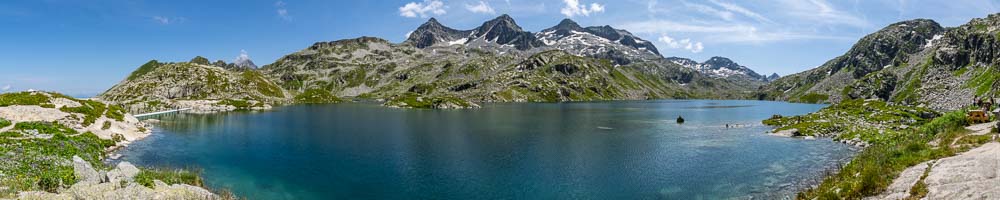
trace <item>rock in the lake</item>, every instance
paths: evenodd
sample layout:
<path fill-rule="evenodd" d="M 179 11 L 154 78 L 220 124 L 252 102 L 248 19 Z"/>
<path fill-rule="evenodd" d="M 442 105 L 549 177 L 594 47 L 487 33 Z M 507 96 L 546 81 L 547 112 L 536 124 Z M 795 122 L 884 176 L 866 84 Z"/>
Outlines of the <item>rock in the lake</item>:
<path fill-rule="evenodd" d="M 786 137 L 791 137 L 799 135 L 800 133 L 798 129 L 793 128 L 791 129 L 783 130 L 772 133 L 771 135 Z"/>

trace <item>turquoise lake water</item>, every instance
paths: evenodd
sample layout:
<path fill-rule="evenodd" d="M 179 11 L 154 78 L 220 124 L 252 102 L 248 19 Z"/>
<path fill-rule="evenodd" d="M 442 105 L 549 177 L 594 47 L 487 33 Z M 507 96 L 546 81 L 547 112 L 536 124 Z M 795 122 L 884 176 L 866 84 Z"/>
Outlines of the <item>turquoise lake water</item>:
<path fill-rule="evenodd" d="M 856 152 L 848 146 L 828 140 L 804 140 L 764 135 L 770 128 L 759 123 L 773 114 L 796 115 L 815 111 L 826 105 L 758 101 L 664 100 L 572 103 L 517 103 L 485 104 L 481 110 L 417 110 L 388 108 L 369 103 L 287 106 L 264 112 L 237 112 L 204 115 L 178 114 L 160 116 L 153 135 L 120 151 L 123 160 L 149 167 L 184 167 L 201 169 L 208 185 L 215 188 L 227 188 L 237 194 L 252 199 L 710 199 L 783 198 L 816 181 L 826 172 L 847 161 Z M 677 125 L 675 118 L 683 116 L 687 123 Z"/>

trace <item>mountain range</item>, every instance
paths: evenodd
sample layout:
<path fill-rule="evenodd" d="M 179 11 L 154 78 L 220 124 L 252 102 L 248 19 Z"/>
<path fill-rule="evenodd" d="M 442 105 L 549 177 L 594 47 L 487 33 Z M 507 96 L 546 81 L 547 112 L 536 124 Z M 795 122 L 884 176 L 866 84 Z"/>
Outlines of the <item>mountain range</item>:
<path fill-rule="evenodd" d="M 1000 76 L 1000 15 L 993 14 L 956 27 L 943 27 L 931 20 L 917 19 L 895 23 L 862 38 L 847 52 L 813 69 L 783 77 L 774 74 L 765 76 L 724 57 L 713 57 L 703 62 L 677 57 L 663 57 L 653 44 L 626 31 L 607 26 L 583 27 L 568 18 L 537 33 L 525 31 L 509 15 L 502 15 L 471 30 L 458 30 L 445 26 L 433 18 L 418 27 L 402 43 L 393 43 L 380 38 L 366 37 L 316 43 L 257 69 L 245 54 L 233 63 L 215 62 L 199 57 L 183 63 L 155 63 L 159 66 L 188 66 L 151 68 L 145 65 L 100 97 L 117 102 L 128 108 L 137 102 L 182 100 L 233 98 L 271 104 L 296 103 L 297 96 L 352 97 L 387 101 L 386 106 L 448 108 L 458 105 L 474 106 L 476 102 L 544 102 L 682 98 L 740 99 L 778 100 L 813 103 L 835 103 L 849 99 L 874 99 L 941 110 L 953 110 L 967 105 L 977 97 L 996 95 Z M 195 75 L 200 81 L 181 81 L 174 69 L 222 69 L 224 78 Z M 240 85 L 249 80 L 258 84 Z M 222 93 L 218 90 L 236 90 Z"/>
<path fill-rule="evenodd" d="M 418 104 L 433 107 L 453 107 L 448 105 L 472 105 L 476 102 L 541 102 L 685 98 L 746 99 L 770 79 L 726 58 L 716 57 L 695 67 L 684 65 L 663 57 L 653 44 L 626 31 L 608 26 L 583 27 L 568 18 L 537 33 L 525 31 L 506 13 L 471 30 L 458 30 L 445 26 L 433 18 L 418 27 L 402 43 L 393 43 L 383 39 L 368 37 L 316 43 L 300 51 L 284 56 L 273 63 L 257 68 L 244 52 L 232 64 L 220 60 L 210 64 L 206 58 L 197 57 L 189 62 L 175 63 L 157 63 L 155 68 L 145 66 L 99 97 L 120 104 L 134 112 L 161 109 L 144 102 L 156 101 L 153 105 L 167 107 L 177 100 L 220 99 L 232 98 L 272 104 L 294 103 L 297 96 L 303 94 L 376 99 L 386 101 L 404 101 L 386 103 L 401 107 Z M 191 77 L 179 77 L 176 70 L 200 71 Z M 241 85 L 240 82 L 256 82 L 252 85 Z M 272 84 L 282 91 L 272 91 Z M 258 74 L 266 80 L 256 79 Z"/>

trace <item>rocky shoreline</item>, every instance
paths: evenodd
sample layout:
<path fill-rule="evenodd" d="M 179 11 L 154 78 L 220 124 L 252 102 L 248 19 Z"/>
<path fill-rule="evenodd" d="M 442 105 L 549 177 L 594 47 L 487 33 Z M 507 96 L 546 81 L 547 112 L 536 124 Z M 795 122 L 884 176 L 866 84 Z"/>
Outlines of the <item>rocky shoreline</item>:
<path fill-rule="evenodd" d="M 0 194 L 0 198 L 16 191 L 16 199 L 220 199 L 220 197 L 201 187 L 183 184 L 168 185 L 161 181 L 153 180 L 153 184 L 144 186 L 135 183 L 135 176 L 144 171 L 127 162 L 119 163 L 115 169 L 104 171 L 96 169 L 90 163 L 99 163 L 101 158 L 117 157 L 112 152 L 151 135 L 152 126 L 139 120 L 118 107 L 109 105 L 100 101 L 75 99 L 61 94 L 44 92 L 22 92 L 0 94 L 0 130 L 3 150 L 0 180 L 4 185 L 0 188 L 5 194 Z M 72 173 L 56 179 L 46 178 L 52 174 L 66 173 L 64 167 L 72 167 Z M 25 169 L 17 166 L 30 166 L 45 165 L 52 165 L 56 167 Z M 8 185 L 14 183 L 24 184 L 25 179 L 29 180 L 28 185 Z M 46 144 L 57 143 L 61 145 Z"/>
<path fill-rule="evenodd" d="M 57 193 L 52 193 L 40 191 L 27 191 L 18 193 L 18 199 L 64 199 L 68 200 L 75 199 L 223 199 L 222 197 L 200 187 L 184 184 L 168 184 L 158 180 L 153 180 L 154 187 L 150 188 L 138 183 L 136 177 L 140 174 L 140 169 L 128 162 L 121 162 L 113 169 L 106 171 L 100 171 L 92 167 L 91 164 L 79 157 L 73 156 L 73 163 L 74 175 L 83 178 L 68 188 Z"/>

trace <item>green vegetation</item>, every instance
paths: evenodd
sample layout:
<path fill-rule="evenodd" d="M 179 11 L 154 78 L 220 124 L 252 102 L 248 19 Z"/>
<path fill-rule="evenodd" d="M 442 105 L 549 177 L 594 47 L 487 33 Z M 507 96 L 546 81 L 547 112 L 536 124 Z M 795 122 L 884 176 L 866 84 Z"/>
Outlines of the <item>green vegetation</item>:
<path fill-rule="evenodd" d="M 3 128 L 8 126 L 12 124 L 13 123 L 8 120 L 1 118 L 0 119 L 0 128 Z"/>
<path fill-rule="evenodd" d="M 210 61 L 206 58 L 200 56 L 196 56 L 196 57 L 189 61 L 191 63 L 205 65 L 210 65 Z"/>
<path fill-rule="evenodd" d="M 74 130 L 64 126 L 56 123 L 46 122 L 22 122 L 16 124 L 12 130 L 35 130 L 39 134 L 54 134 L 58 133 L 69 134 L 74 134 L 75 132 Z"/>
<path fill-rule="evenodd" d="M 424 96 L 416 93 L 409 92 L 395 96 L 389 99 L 384 105 L 389 106 L 408 108 L 414 108 L 429 109 L 440 108 L 446 105 L 452 105 L 464 108 L 478 107 L 478 105 L 460 98 L 452 96 Z"/>
<path fill-rule="evenodd" d="M 59 109 L 64 112 L 84 114 L 84 118 L 83 125 L 88 126 L 92 124 L 99 118 L 104 115 L 106 109 L 107 109 L 105 104 L 98 102 L 89 100 L 79 101 L 83 105 L 79 107 L 64 107 Z"/>
<path fill-rule="evenodd" d="M 114 119 L 118 121 L 124 121 L 124 118 L 127 112 L 121 107 L 117 105 L 108 105 L 108 109 L 106 113 L 104 114 L 109 118 Z"/>
<path fill-rule="evenodd" d="M 919 94 L 917 91 L 921 86 L 923 78 L 926 74 L 929 67 L 934 64 L 933 57 L 936 55 L 932 54 L 925 59 L 925 60 L 919 67 L 918 71 L 911 71 L 906 74 L 906 80 L 910 80 L 903 85 L 903 89 L 892 97 L 893 102 L 900 103 L 905 103 L 914 104 L 919 98 Z"/>
<path fill-rule="evenodd" d="M 133 80 L 146 74 L 154 70 L 162 65 L 161 63 L 160 63 L 156 60 L 152 60 L 140 66 L 137 70 L 136 70 L 131 73 L 127 79 L 128 80 Z"/>
<path fill-rule="evenodd" d="M 226 99 L 216 103 L 219 105 L 227 105 L 232 106 L 236 108 L 236 110 L 241 110 L 245 111 L 247 110 L 251 110 L 255 107 L 259 107 L 264 106 L 264 104 L 258 101 L 254 101 L 235 99 Z"/>
<path fill-rule="evenodd" d="M 197 170 L 168 169 L 141 169 L 135 178 L 136 182 L 144 186 L 151 188 L 155 188 L 154 180 L 159 180 L 169 185 L 176 184 L 184 184 L 201 187 L 204 187 L 203 181 Z"/>
<path fill-rule="evenodd" d="M 888 135 L 889 139 L 871 140 L 872 146 L 865 149 L 835 175 L 825 178 L 818 187 L 804 191 L 798 195 L 798 199 L 858 199 L 868 196 L 876 195 L 885 190 L 888 186 L 904 169 L 922 162 L 954 155 L 958 152 L 964 151 L 972 147 L 993 140 L 986 137 L 967 136 L 964 127 L 968 125 L 963 111 L 957 111 L 946 114 L 916 128 L 901 130 L 901 134 Z M 913 195 L 918 196 L 925 193 L 918 184 Z"/>
<path fill-rule="evenodd" d="M 295 96 L 294 100 L 298 103 L 314 104 L 327 103 L 338 103 L 343 101 L 328 91 L 323 89 L 309 89 Z"/>
<path fill-rule="evenodd" d="M 965 84 L 966 87 L 974 89 L 976 93 L 976 95 L 981 96 L 995 89 L 994 86 L 997 81 L 1000 80 L 1000 71 L 994 66 L 990 66 L 992 67 L 979 68 L 975 70 L 972 78 L 967 82 Z"/>
<path fill-rule="evenodd" d="M 9 131 L 4 132 L 0 133 L 0 138 L 19 138 L 23 136 L 23 135 L 17 132 Z"/>
<path fill-rule="evenodd" d="M 261 73 L 256 71 L 248 70 L 241 73 L 241 78 L 240 83 L 244 85 L 251 85 L 255 87 L 257 92 L 262 95 L 270 97 L 283 98 L 285 97 L 282 89 L 276 85 L 268 81 Z"/>
<path fill-rule="evenodd" d="M 923 124 L 939 114 L 931 109 L 904 106 L 876 100 L 856 100 L 844 100 L 840 103 L 829 106 L 818 111 L 807 115 L 790 117 L 780 117 L 764 120 L 764 124 L 778 127 L 777 130 L 798 129 L 803 136 L 832 136 L 836 133 L 838 139 L 847 139 L 858 138 L 867 142 L 886 141 L 903 134 L 905 129 Z"/>
<path fill-rule="evenodd" d="M 74 174 L 73 167 L 69 161 L 74 156 L 79 156 L 96 168 L 101 169 L 109 169 L 101 161 L 104 157 L 106 148 L 116 145 L 116 141 L 124 140 L 121 135 L 117 135 L 111 140 L 102 139 L 90 132 L 80 134 L 75 131 L 57 123 L 45 122 L 23 122 L 15 124 L 15 131 L 35 130 L 42 134 L 51 134 L 52 138 L 28 138 L 16 139 L 8 137 L 0 137 L 0 170 L 5 175 L 0 175 L 0 198 L 12 197 L 19 191 L 30 191 L 39 190 L 51 192 L 56 192 L 61 188 L 65 188 L 78 181 Z M 203 186 L 202 179 L 199 174 L 188 170 L 141 169 L 140 174 L 136 176 L 136 181 L 147 187 L 153 187 L 152 179 L 161 180 L 169 184 L 181 183 L 197 186 Z M 4 135 L 17 133 L 7 131 Z"/>
<path fill-rule="evenodd" d="M 829 97 L 829 95 L 814 93 L 809 93 L 799 98 L 800 102 L 811 103 L 821 103 L 827 101 Z"/>
<path fill-rule="evenodd" d="M 918 200 L 925 197 L 929 191 L 925 182 L 926 178 L 933 167 L 933 163 L 928 163 L 926 168 L 921 176 L 915 184 L 911 188 L 909 193 L 911 195 L 905 199 L 909 200 Z"/>
<path fill-rule="evenodd" d="M 125 140 L 123 134 L 112 134 L 111 139 L 102 139 L 91 132 L 81 133 L 60 123 L 38 121 L 14 123 L 5 119 L 0 119 L 0 128 L 11 127 L 11 129 L 0 134 L 0 198 L 11 198 L 21 191 L 37 191 L 58 192 L 77 182 L 71 159 L 78 156 L 99 170 L 110 169 L 100 161 L 105 157 L 108 149 Z M 82 114 L 84 123 L 91 124 L 102 116 L 122 120 L 126 115 L 123 109 L 117 106 L 109 106 L 96 101 L 80 100 L 55 93 L 30 92 L 0 94 L 3 106 L 18 105 L 50 105 L 50 98 L 63 98 L 80 103 L 80 107 L 60 107 L 60 111 Z M 142 179 L 144 185 L 152 182 L 150 178 L 159 179 L 171 184 L 180 183 L 202 186 L 201 179 L 198 174 L 183 170 L 172 171 L 164 170 L 143 170 L 137 179 Z M 111 128 L 112 122 L 104 121 L 101 128 L 106 130 Z M 72 119 L 78 115 L 71 115 Z"/>
<path fill-rule="evenodd" d="M 6 93 L 0 94 L 0 106 L 23 105 L 43 105 L 47 104 L 50 105 L 50 97 L 40 92 L 18 92 L 14 93 Z"/>
<path fill-rule="evenodd" d="M 99 118 L 106 115 L 108 117 L 120 121 L 124 121 L 125 111 L 121 107 L 115 106 L 110 106 L 96 101 L 88 100 L 80 100 L 56 93 L 30 92 L 19 92 L 17 93 L 10 93 L 0 94 L 0 106 L 23 105 L 38 105 L 47 108 L 54 108 L 54 106 L 50 101 L 52 97 L 63 98 L 80 103 L 80 107 L 63 107 L 58 109 L 64 112 L 84 114 L 84 127 L 94 123 Z"/>
<path fill-rule="evenodd" d="M 37 130 L 41 133 L 54 135 L 49 139 L 40 138 L 20 139 L 14 139 L 0 136 L 0 169 L 5 175 L 0 177 L 0 197 L 11 196 L 17 191 L 40 190 L 52 192 L 76 182 L 72 166 L 62 160 L 70 160 L 74 155 L 79 156 L 95 166 L 103 166 L 100 160 L 103 156 L 105 148 L 114 145 L 113 141 L 100 139 L 92 133 L 77 134 L 72 130 L 56 123 L 40 122 L 24 122 L 14 125 L 19 130 Z"/>

